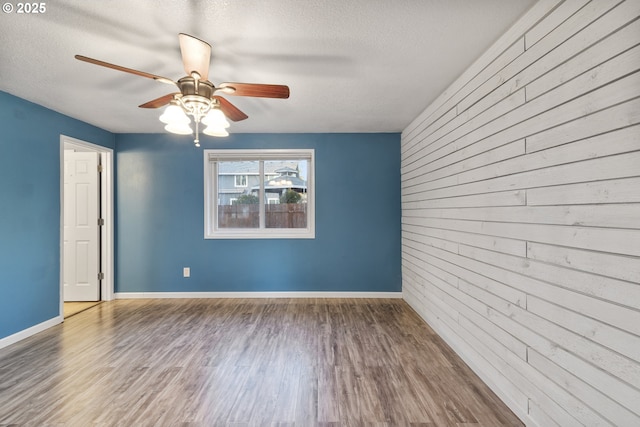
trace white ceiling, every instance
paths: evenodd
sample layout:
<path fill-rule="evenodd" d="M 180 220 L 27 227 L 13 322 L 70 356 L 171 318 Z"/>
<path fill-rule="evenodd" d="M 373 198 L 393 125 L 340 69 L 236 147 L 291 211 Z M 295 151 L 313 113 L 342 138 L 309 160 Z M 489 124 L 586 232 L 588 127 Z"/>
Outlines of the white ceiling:
<path fill-rule="evenodd" d="M 113 132 L 152 133 L 164 132 L 158 117 L 161 111 L 140 109 L 138 105 L 173 91 L 170 86 L 148 79 L 77 61 L 73 55 L 79 54 L 177 80 L 185 74 L 182 67 L 177 34 L 182 31 L 209 42 L 213 47 L 209 79 L 216 85 L 225 81 L 257 83 L 287 84 L 292 92 L 288 100 L 226 97 L 248 115 L 249 119 L 231 125 L 230 132 L 399 132 L 468 67 L 533 4 L 535 0 L 194 0 L 57 0 L 46 2 L 46 12 L 38 15 L 0 14 L 0 90 L 4 91 Z"/>

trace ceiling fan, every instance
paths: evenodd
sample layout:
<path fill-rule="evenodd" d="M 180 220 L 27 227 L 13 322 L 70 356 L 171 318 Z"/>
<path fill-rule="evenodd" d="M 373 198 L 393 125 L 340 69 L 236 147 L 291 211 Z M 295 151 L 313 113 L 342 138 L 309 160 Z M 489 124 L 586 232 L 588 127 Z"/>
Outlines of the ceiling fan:
<path fill-rule="evenodd" d="M 160 76 L 128 68 L 80 55 L 74 55 L 78 60 L 152 79 L 178 87 L 179 91 L 168 94 L 140 105 L 139 108 L 157 108 L 170 104 L 159 119 L 166 124 L 165 130 L 179 134 L 193 134 L 190 124 L 192 116 L 195 126 L 195 145 L 199 147 L 199 124 L 202 123 L 208 127 L 202 133 L 213 136 L 228 136 L 226 129 L 229 125 L 227 118 L 233 121 L 241 121 L 249 117 L 220 94 L 226 95 L 271 98 L 289 98 L 289 86 L 283 85 L 227 82 L 216 86 L 208 80 L 209 65 L 211 56 L 211 46 L 206 42 L 187 34 L 179 33 L 179 40 L 183 64 L 187 75 L 176 81 Z"/>

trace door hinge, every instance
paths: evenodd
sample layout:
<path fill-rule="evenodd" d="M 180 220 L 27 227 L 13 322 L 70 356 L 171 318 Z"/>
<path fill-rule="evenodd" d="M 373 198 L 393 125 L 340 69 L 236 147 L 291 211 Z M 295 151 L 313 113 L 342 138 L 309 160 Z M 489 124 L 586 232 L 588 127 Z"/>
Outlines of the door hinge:
<path fill-rule="evenodd" d="M 98 172 L 101 173 L 103 172 L 103 166 L 102 164 L 98 164 L 97 169 L 98 167 Z"/>
<path fill-rule="evenodd" d="M 98 226 L 104 226 L 104 220 L 103 218 L 99 218 L 98 221 Z"/>
<path fill-rule="evenodd" d="M 104 274 L 105 273 L 102 272 L 98 273 L 98 280 L 104 280 Z"/>

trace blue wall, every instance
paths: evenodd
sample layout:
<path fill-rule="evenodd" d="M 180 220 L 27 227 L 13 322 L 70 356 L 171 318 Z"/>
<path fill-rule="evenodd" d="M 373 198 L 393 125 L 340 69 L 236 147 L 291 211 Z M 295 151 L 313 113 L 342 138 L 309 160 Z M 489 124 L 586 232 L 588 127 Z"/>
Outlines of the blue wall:
<path fill-rule="evenodd" d="M 401 290 L 400 134 L 234 134 L 224 139 L 201 137 L 202 149 L 195 148 L 190 138 L 164 134 L 117 134 L 117 203 L 116 274 L 117 292 L 258 291 L 354 291 L 385 292 Z M 204 240 L 203 151 L 207 148 L 315 148 L 316 210 L 316 238 L 312 240 L 298 239 L 256 240 Z M 191 278 L 182 278 L 182 267 L 191 267 Z"/>
<path fill-rule="evenodd" d="M 189 138 L 170 135 L 113 134 L 0 91 L 0 266 L 0 339 L 54 318 L 59 314 L 60 294 L 60 134 L 115 149 L 117 169 L 116 194 L 116 292 L 257 291 L 400 291 L 400 134 L 237 134 L 225 139 L 203 138 L 203 148 L 314 148 L 316 152 L 316 240 L 204 240 L 203 171 L 203 149 L 196 149 Z M 192 278 L 181 278 L 184 265 L 192 268 Z"/>
<path fill-rule="evenodd" d="M 53 318 L 59 314 L 60 292 L 60 136 L 62 134 L 112 148 L 116 147 L 113 134 L 0 91 L 0 339 Z"/>

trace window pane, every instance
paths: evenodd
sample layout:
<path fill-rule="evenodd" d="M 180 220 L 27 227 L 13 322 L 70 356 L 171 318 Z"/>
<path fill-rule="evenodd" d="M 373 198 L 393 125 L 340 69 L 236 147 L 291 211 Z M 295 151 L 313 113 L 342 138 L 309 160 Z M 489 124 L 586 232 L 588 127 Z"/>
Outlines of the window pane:
<path fill-rule="evenodd" d="M 218 228 L 258 228 L 260 223 L 259 218 L 259 161 L 220 161 L 218 165 L 217 189 L 218 201 Z"/>
<path fill-rule="evenodd" d="M 205 160 L 205 238 L 224 239 L 246 239 L 287 238 L 304 239 L 315 238 L 314 189 L 314 149 L 262 149 L 258 150 L 230 149 L 222 150 L 204 150 Z"/>
<path fill-rule="evenodd" d="M 302 159 L 298 160 L 264 161 L 264 173 L 267 178 L 264 182 L 265 228 L 307 228 L 307 182 L 308 160 Z"/>

